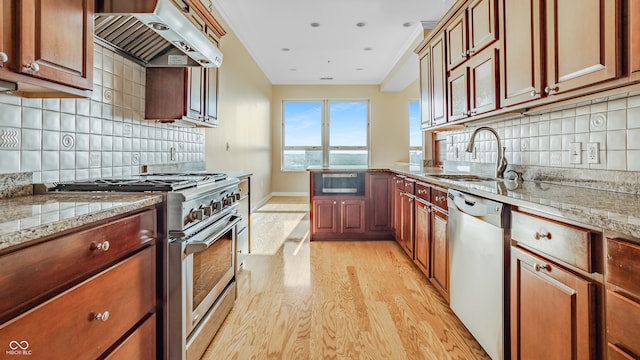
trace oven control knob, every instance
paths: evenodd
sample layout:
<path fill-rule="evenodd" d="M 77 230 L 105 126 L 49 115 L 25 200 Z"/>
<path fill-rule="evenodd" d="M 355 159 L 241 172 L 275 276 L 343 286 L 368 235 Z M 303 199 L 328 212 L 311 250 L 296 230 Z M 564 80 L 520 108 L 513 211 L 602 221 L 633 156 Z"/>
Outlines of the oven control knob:
<path fill-rule="evenodd" d="M 214 211 L 216 211 L 220 210 L 221 206 L 221 202 L 219 201 L 212 201 L 211 203 L 211 207 L 212 207 Z"/>
<path fill-rule="evenodd" d="M 202 209 L 204 210 L 204 215 L 209 216 L 211 216 L 213 212 L 213 207 L 211 206 L 206 206 Z"/>
<path fill-rule="evenodd" d="M 241 194 L 239 193 L 235 193 L 235 200 L 238 201 L 240 200 L 241 196 Z"/>
<path fill-rule="evenodd" d="M 204 211 L 203 209 L 192 209 L 189 214 L 188 217 L 188 222 L 192 222 L 197 220 L 201 220 L 203 219 Z"/>

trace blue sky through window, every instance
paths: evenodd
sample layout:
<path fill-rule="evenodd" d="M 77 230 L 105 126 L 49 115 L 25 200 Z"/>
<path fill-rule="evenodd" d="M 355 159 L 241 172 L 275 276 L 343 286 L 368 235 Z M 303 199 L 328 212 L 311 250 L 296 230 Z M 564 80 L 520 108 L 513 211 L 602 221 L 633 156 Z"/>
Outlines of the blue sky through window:
<path fill-rule="evenodd" d="M 420 128 L 421 123 L 420 112 L 420 106 L 418 101 L 411 101 L 409 104 L 409 147 L 422 147 L 422 132 Z"/>
<path fill-rule="evenodd" d="M 366 101 L 347 102 L 345 101 L 332 101 L 329 106 L 330 132 L 330 146 L 367 146 L 367 118 L 368 106 Z"/>
<path fill-rule="evenodd" d="M 284 133 L 285 146 L 321 146 L 322 112 L 322 101 L 306 102 L 291 101 L 284 104 L 285 120 L 285 135 Z"/>

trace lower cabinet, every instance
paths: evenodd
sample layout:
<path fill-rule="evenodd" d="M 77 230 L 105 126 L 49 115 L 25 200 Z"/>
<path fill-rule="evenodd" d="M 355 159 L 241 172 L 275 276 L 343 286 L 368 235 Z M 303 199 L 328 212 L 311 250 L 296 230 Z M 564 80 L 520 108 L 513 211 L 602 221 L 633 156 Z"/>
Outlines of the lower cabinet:
<path fill-rule="evenodd" d="M 414 253 L 414 204 L 415 198 L 412 193 L 404 192 L 401 199 L 402 213 L 402 221 L 400 235 L 400 243 L 404 250 L 411 259 L 413 259 Z"/>
<path fill-rule="evenodd" d="M 365 233 L 365 200 L 353 199 L 313 199 L 313 206 L 314 213 L 313 230 L 313 234 L 329 234 L 334 235 L 339 238 L 346 234 L 361 234 Z"/>
<path fill-rule="evenodd" d="M 430 240 L 431 226 L 431 208 L 429 203 L 420 198 L 416 198 L 415 203 L 415 235 L 414 240 L 415 244 L 414 249 L 414 262 L 427 277 L 431 276 L 430 266 L 431 262 L 431 244 Z"/>
<path fill-rule="evenodd" d="M 431 275 L 430 279 L 432 283 L 445 299 L 448 303 L 449 299 L 449 245 L 447 228 L 448 224 L 448 214 L 433 206 L 431 214 Z"/>
<path fill-rule="evenodd" d="M 596 290 L 594 282 L 567 271 L 546 259 L 524 251 L 516 247 L 511 248 L 511 350 L 513 359 L 595 359 L 596 337 L 595 339 L 596 311 L 594 297 Z"/>

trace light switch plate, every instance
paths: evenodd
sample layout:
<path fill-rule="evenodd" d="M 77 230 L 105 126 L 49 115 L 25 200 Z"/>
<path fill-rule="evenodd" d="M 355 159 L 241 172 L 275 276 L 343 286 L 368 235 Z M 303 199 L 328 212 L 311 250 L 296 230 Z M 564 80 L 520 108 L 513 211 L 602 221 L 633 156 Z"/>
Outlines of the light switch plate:
<path fill-rule="evenodd" d="M 600 162 L 599 155 L 599 145 L 598 141 L 593 143 L 589 143 L 587 149 L 587 159 L 588 163 L 597 164 Z"/>
<path fill-rule="evenodd" d="M 574 143 L 570 143 L 570 163 L 573 164 L 581 164 L 581 143 L 579 142 L 572 142 Z"/>

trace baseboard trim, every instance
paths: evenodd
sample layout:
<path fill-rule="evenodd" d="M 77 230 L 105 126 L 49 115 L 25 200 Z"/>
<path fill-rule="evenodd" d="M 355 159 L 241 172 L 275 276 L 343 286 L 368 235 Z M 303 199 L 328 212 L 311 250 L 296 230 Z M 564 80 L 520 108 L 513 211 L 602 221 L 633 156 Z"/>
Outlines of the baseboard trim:
<path fill-rule="evenodd" d="M 271 194 L 272 198 L 274 196 L 294 196 L 305 197 L 309 197 L 309 192 L 272 192 Z"/>

